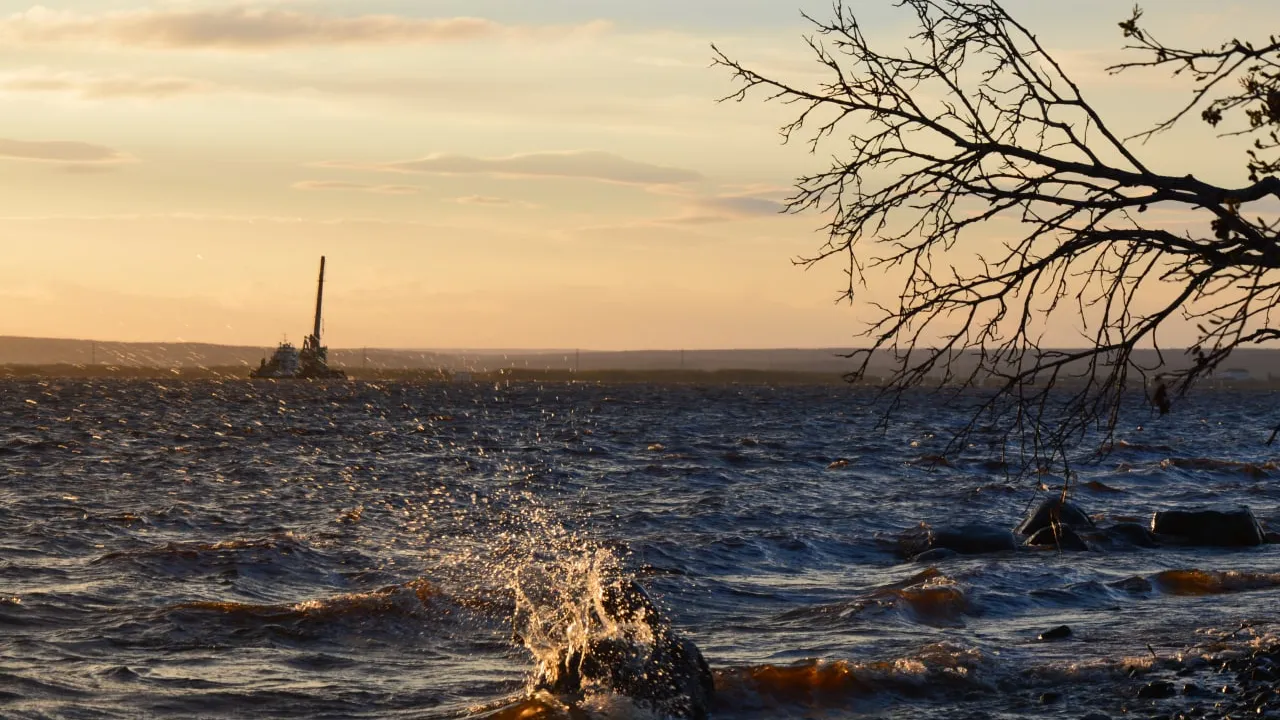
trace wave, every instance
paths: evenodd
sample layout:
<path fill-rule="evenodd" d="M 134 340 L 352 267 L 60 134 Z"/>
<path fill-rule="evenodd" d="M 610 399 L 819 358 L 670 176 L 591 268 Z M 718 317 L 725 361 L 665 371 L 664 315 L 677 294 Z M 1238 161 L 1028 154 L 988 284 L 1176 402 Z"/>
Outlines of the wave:
<path fill-rule="evenodd" d="M 1260 463 L 1238 461 L 1210 458 L 1174 458 L 1163 459 L 1158 465 L 1163 471 L 1173 468 L 1187 470 L 1220 471 L 1238 472 L 1253 477 L 1264 477 L 1280 468 L 1275 461 Z"/>
<path fill-rule="evenodd" d="M 1102 447 L 1102 451 L 1120 451 L 1124 450 L 1138 452 L 1159 452 L 1163 453 L 1172 452 L 1176 449 L 1170 445 L 1162 444 L 1148 444 L 1132 442 L 1124 440 L 1119 440 L 1115 442 Z"/>
<path fill-rule="evenodd" d="M 168 608 L 168 612 L 186 612 L 207 613 L 239 619 L 258 620 L 274 623 L 296 621 L 324 621 L 347 618 L 357 619 L 393 615 L 413 615 L 418 613 L 440 594 L 427 580 L 419 579 L 404 584 L 387 587 L 369 592 L 344 594 L 318 600 L 310 600 L 297 603 L 259 604 L 230 601 L 200 601 L 177 604 Z"/>
<path fill-rule="evenodd" d="M 943 575 L 937 567 L 932 566 L 908 578 L 873 589 L 851 601 L 807 607 L 786 612 L 778 616 L 778 620 L 808 623 L 824 620 L 838 624 L 871 610 L 897 610 L 911 621 L 930 626 L 951 626 L 963 624 L 963 617 L 973 609 L 972 603 L 962 587 L 953 579 Z"/>
<path fill-rule="evenodd" d="M 770 664 L 716 670 L 717 710 L 730 711 L 773 709 L 788 705 L 812 709 L 847 707 L 853 701 L 883 693 L 907 693 L 913 695 L 938 695 L 984 688 L 987 684 L 977 675 L 985 659 L 979 651 L 943 643 L 928 645 L 915 655 L 894 660 L 862 663 L 844 660 L 828 661 L 811 660 L 796 665 L 782 666 Z"/>
<path fill-rule="evenodd" d="M 1167 594 L 1176 595 L 1195 596 L 1236 593 L 1280 587 L 1280 573 L 1257 573 L 1238 571 L 1208 571 L 1195 569 L 1166 570 L 1153 576 L 1152 585 Z"/>
<path fill-rule="evenodd" d="M 1109 486 L 1097 480 L 1090 480 L 1083 485 L 1091 491 L 1108 494 L 1127 494 L 1126 490 Z"/>
<path fill-rule="evenodd" d="M 290 532 L 261 538 L 237 539 L 213 542 L 170 542 L 160 546 L 136 550 L 109 552 L 93 560 L 91 564 L 99 564 L 119 560 L 131 560 L 153 558 L 173 558 L 190 560 L 244 550 L 265 550 L 289 554 L 306 547 L 301 538 Z"/>

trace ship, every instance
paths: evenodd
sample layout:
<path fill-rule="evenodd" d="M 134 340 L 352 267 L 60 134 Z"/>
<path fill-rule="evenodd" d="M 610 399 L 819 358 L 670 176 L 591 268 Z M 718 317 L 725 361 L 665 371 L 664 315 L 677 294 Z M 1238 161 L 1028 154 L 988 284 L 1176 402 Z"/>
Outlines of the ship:
<path fill-rule="evenodd" d="M 346 379 L 346 375 L 343 371 L 328 367 L 327 362 L 327 348 L 321 342 L 323 291 L 324 286 L 325 258 L 321 256 L 313 332 L 305 338 L 302 348 L 298 348 L 286 340 L 278 346 L 270 359 L 263 358 L 259 367 L 250 373 L 250 378 L 277 379 Z"/>

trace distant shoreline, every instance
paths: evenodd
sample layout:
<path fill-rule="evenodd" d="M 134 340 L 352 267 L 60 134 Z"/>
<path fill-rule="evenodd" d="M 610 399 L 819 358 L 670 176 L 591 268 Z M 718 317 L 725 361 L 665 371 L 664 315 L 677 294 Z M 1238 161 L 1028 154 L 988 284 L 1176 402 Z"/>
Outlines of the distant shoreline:
<path fill-rule="evenodd" d="M 695 370 L 663 369 L 604 369 L 582 370 L 510 368 L 472 372 L 425 368 L 340 368 L 347 373 L 348 381 L 366 382 L 469 383 L 575 383 L 682 385 L 833 386 L 878 387 L 876 382 L 866 381 L 851 385 L 842 373 L 806 371 L 743 369 Z M 308 382 L 289 380 L 250 380 L 248 366 L 172 367 L 94 364 L 62 364 L 0 364 L 0 380 L 62 380 L 93 379 L 197 381 L 202 380 L 261 382 Z M 1280 390 L 1280 379 L 1250 379 L 1227 382 L 1206 380 L 1196 389 L 1204 391 L 1223 390 Z M 937 386 L 926 384 L 922 389 L 927 390 Z M 1070 387 L 1072 383 L 1062 383 L 1062 387 Z"/>
<path fill-rule="evenodd" d="M 351 381 L 455 382 L 561 382 L 685 384 L 729 384 L 848 385 L 842 374 L 818 372 L 754 370 L 748 369 L 698 370 L 591 370 L 576 372 L 569 370 L 533 370 L 516 368 L 478 372 L 455 372 L 439 369 L 342 368 Z M 152 366 L 55 364 L 40 365 L 8 364 L 0 366 L 0 379 L 49 379 L 226 380 L 249 380 L 249 367 L 231 366 L 198 368 L 192 367 L 165 368 Z M 267 380 L 258 382 L 298 382 L 289 380 L 274 381 Z"/>

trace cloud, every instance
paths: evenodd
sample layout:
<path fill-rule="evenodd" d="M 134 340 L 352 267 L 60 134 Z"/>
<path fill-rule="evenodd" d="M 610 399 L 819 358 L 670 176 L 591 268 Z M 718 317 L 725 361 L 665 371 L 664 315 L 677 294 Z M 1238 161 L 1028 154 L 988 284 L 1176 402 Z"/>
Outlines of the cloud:
<path fill-rule="evenodd" d="M 698 207 L 709 212 L 730 217 L 753 217 L 777 215 L 785 211 L 787 205 L 772 198 L 749 196 L 717 196 L 700 199 L 697 203 Z"/>
<path fill-rule="evenodd" d="M 655 220 L 656 224 L 696 225 L 779 216 L 786 211 L 788 205 L 780 198 L 781 193 L 770 188 L 743 193 L 724 193 L 706 196 L 687 196 L 685 209 L 680 215 Z"/>
<path fill-rule="evenodd" d="M 432 44 L 545 32 L 558 36 L 576 33 L 598 33 L 609 26 L 600 22 L 561 28 L 517 28 L 475 17 L 417 18 L 393 15 L 336 16 L 270 8 L 237 7 L 198 9 L 155 9 L 88 14 L 37 7 L 0 19 L 0 42 L 10 45 L 40 45 L 74 43 L 120 44 L 132 48 L 177 49 L 263 50 L 290 46 Z"/>
<path fill-rule="evenodd" d="M 338 181 L 302 181 L 292 184 L 293 188 L 299 190 L 345 190 L 360 191 L 380 194 L 399 195 L 410 195 L 419 193 L 419 187 L 404 185 L 378 185 Z"/>
<path fill-rule="evenodd" d="M 371 164 L 339 163 L 320 163 L 326 167 L 391 172 L 454 175 L 476 174 L 503 177 L 541 177 L 582 179 L 621 184 L 650 185 L 680 184 L 700 180 L 702 176 L 695 171 L 634 161 L 611 153 L 596 151 L 569 151 L 520 154 L 498 158 L 478 158 L 459 155 L 437 154 L 416 160 Z"/>
<path fill-rule="evenodd" d="M 8 139 L 0 139 L 0 159 L 64 163 L 119 163 L 128 160 L 127 156 L 108 147 L 81 142 L 67 141 L 24 141 Z"/>
<path fill-rule="evenodd" d="M 500 197 L 479 195 L 472 195 L 459 197 L 449 199 L 448 201 L 460 205 L 474 205 L 496 207 L 517 207 L 529 209 L 536 208 L 538 205 L 524 201 L 518 201 Z"/>
<path fill-rule="evenodd" d="M 193 79 L 174 77 L 137 77 L 125 75 L 99 75 L 76 73 L 52 73 L 41 70 L 33 70 L 0 77 L 0 90 L 19 92 L 40 92 L 73 94 L 86 99 L 142 98 L 159 99 L 187 94 L 207 92 L 217 89 L 214 85 Z"/>

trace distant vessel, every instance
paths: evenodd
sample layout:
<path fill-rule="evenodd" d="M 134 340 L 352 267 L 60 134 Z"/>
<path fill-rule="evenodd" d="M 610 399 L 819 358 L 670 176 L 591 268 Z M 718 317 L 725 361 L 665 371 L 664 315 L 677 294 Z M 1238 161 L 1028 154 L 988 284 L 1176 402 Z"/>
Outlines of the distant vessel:
<path fill-rule="evenodd" d="M 259 367 L 250 373 L 250 378 L 295 379 L 346 379 L 345 372 L 327 366 L 327 348 L 321 344 L 321 323 L 325 260 L 322 255 L 320 265 L 313 333 L 305 338 L 301 351 L 287 341 L 280 343 L 270 359 L 263 358 Z"/>

